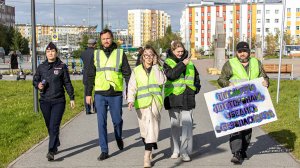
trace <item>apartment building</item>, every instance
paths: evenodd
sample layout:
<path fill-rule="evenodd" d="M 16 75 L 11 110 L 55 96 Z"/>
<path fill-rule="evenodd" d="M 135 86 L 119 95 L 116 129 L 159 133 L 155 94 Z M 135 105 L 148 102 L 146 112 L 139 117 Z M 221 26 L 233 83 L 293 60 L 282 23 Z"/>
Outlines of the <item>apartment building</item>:
<path fill-rule="evenodd" d="M 281 0 L 265 0 L 265 20 L 263 26 L 263 9 L 264 3 L 260 0 L 252 0 L 252 4 L 248 1 L 242 0 L 244 1 L 218 2 L 202 2 L 198 4 L 188 4 L 182 12 L 180 32 L 184 43 L 192 49 L 197 50 L 202 49 L 208 51 L 214 39 L 216 23 L 216 18 L 219 17 L 223 18 L 224 22 L 224 30 L 226 34 L 226 39 L 227 47 L 233 37 L 238 37 L 240 41 L 249 41 L 250 37 L 260 37 L 265 36 L 269 33 L 274 34 L 281 30 L 283 10 L 283 5 Z M 300 2 L 296 0 L 286 0 L 285 19 L 285 30 L 295 38 L 300 38 L 300 5 L 296 4 Z"/>
<path fill-rule="evenodd" d="M 58 39 L 57 44 L 58 48 L 62 47 L 63 46 L 73 46 L 73 48 L 78 48 L 81 37 L 83 33 L 90 31 L 90 32 L 94 32 L 96 29 L 95 27 L 91 27 L 89 28 L 85 26 L 78 26 L 70 25 L 60 26 L 56 26 L 54 29 L 54 26 L 46 25 L 42 25 L 38 24 L 37 26 L 36 24 L 36 28 L 37 50 L 40 51 L 44 51 L 45 48 L 50 41 L 52 41 L 52 35 L 53 35 L 55 31 L 58 35 Z M 31 25 L 25 24 L 17 24 L 16 27 L 23 37 L 27 38 L 31 43 Z"/>
<path fill-rule="evenodd" d="M 132 36 L 133 38 L 133 46 L 136 47 L 142 46 L 147 42 L 151 40 L 155 40 L 160 38 L 163 37 L 168 26 L 170 26 L 171 20 L 170 22 L 170 17 L 166 12 L 158 10 L 142 9 L 136 9 L 134 10 L 128 10 L 128 34 Z"/>
<path fill-rule="evenodd" d="M 5 5 L 5 0 L 0 0 L 0 24 L 11 27 L 14 27 L 15 25 L 15 7 Z"/>

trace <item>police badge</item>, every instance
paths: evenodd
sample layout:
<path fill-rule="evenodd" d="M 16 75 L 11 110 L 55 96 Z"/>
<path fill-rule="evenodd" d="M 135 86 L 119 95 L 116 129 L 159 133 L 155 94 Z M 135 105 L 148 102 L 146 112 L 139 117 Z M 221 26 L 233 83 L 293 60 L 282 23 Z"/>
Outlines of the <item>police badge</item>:
<path fill-rule="evenodd" d="M 59 74 L 59 70 L 54 70 L 54 74 L 57 75 Z"/>

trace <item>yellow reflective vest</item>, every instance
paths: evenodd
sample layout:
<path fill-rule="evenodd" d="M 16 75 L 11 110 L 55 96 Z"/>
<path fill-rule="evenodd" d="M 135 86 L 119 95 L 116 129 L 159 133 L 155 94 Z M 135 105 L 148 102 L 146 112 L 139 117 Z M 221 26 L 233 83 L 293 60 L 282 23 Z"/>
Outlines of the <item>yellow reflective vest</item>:
<path fill-rule="evenodd" d="M 232 69 L 232 74 L 233 74 L 231 78 L 230 77 L 230 82 L 236 84 L 254 79 L 259 77 L 259 64 L 257 59 L 252 57 L 250 57 L 249 64 L 249 75 L 246 71 L 244 67 L 238 59 L 239 58 L 235 57 L 231 59 L 230 58 L 229 62 Z"/>
<path fill-rule="evenodd" d="M 108 58 L 105 54 L 103 50 L 95 50 L 94 53 L 94 64 L 96 68 L 95 87 L 95 91 L 104 91 L 109 90 L 110 86 L 112 86 L 113 87 L 115 91 L 123 91 L 123 76 L 121 71 L 121 67 L 123 58 L 123 49 L 115 49 Z"/>
<path fill-rule="evenodd" d="M 134 67 L 134 72 L 136 80 L 137 88 L 136 98 L 134 103 L 135 109 L 146 108 L 152 105 L 153 100 L 158 103 L 158 107 L 161 108 L 163 103 L 162 92 L 162 88 L 158 83 L 154 72 L 152 68 L 149 75 L 148 75 L 144 69 L 142 64 L 138 65 L 135 69 Z"/>
<path fill-rule="evenodd" d="M 173 81 L 169 81 L 169 80 L 166 82 L 164 92 L 166 97 L 172 94 L 172 93 L 175 95 L 179 95 L 183 93 L 185 91 L 186 87 L 187 86 L 193 90 L 194 90 L 195 92 L 196 88 L 194 85 L 195 73 L 194 65 L 190 60 L 189 64 L 187 64 L 186 68 L 186 72 L 185 77 L 183 73 L 179 76 L 181 77 Z M 174 68 L 177 64 L 175 61 L 169 58 L 167 58 L 164 62 L 172 68 Z"/>

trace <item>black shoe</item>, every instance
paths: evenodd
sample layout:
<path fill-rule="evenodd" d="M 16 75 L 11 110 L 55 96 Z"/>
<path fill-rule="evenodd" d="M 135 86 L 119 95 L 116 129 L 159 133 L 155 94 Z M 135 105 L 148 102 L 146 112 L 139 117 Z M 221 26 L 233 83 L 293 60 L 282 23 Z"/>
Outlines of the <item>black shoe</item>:
<path fill-rule="evenodd" d="M 58 154 L 58 149 L 57 148 L 53 150 L 53 154 L 55 155 Z"/>
<path fill-rule="evenodd" d="M 101 161 L 106 159 L 110 157 L 109 156 L 108 153 L 104 152 L 100 153 L 102 154 L 96 159 L 100 161 Z"/>
<path fill-rule="evenodd" d="M 232 158 L 231 161 L 232 162 L 235 164 L 241 164 L 242 162 L 242 157 L 240 152 L 235 152 L 237 153 L 234 153 Z"/>
<path fill-rule="evenodd" d="M 46 156 L 46 157 L 48 160 L 49 161 L 53 161 L 54 159 L 54 152 L 48 152 Z"/>
<path fill-rule="evenodd" d="M 242 151 L 241 153 L 241 157 L 244 159 L 248 160 L 249 159 L 247 155 L 246 151 Z"/>
<path fill-rule="evenodd" d="M 122 139 L 118 140 L 117 139 L 117 144 L 120 150 L 123 150 L 124 146 L 124 143 Z"/>
<path fill-rule="evenodd" d="M 86 116 L 87 115 L 93 114 L 90 112 L 86 112 Z"/>

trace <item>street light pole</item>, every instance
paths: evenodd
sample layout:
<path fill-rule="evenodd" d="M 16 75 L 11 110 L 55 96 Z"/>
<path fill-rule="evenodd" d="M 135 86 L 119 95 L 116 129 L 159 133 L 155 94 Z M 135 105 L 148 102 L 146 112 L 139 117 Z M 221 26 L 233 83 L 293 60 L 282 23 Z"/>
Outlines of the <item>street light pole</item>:
<path fill-rule="evenodd" d="M 252 44 L 252 0 L 250 0 L 250 12 L 249 10 L 250 16 L 250 31 L 249 35 L 250 33 L 249 38 L 250 36 L 249 42 L 250 54 L 251 56 Z"/>
<path fill-rule="evenodd" d="M 265 34 L 264 36 L 265 32 L 264 34 L 265 30 L 265 26 L 264 28 L 265 22 L 265 0 L 263 0 L 263 9 L 262 13 L 263 11 L 262 16 L 262 45 L 261 43 L 262 47 L 262 55 L 261 62 L 263 59 L 264 55 L 265 41 Z"/>
<path fill-rule="evenodd" d="M 35 11 L 35 0 L 31 0 L 31 19 L 32 39 L 32 70 L 34 75 L 36 73 L 37 65 L 36 48 L 36 28 Z M 34 105 L 34 111 L 37 112 L 39 111 L 38 106 L 38 92 L 37 88 L 33 87 L 33 91 Z"/>
<path fill-rule="evenodd" d="M 103 17 L 104 19 L 103 14 L 103 0 L 101 0 L 101 27 L 103 31 L 104 27 L 104 20 Z"/>
<path fill-rule="evenodd" d="M 284 36 L 284 32 L 285 16 L 286 4 L 286 0 L 284 0 L 282 1 L 283 5 L 283 8 L 282 13 L 283 11 L 282 18 L 281 31 L 280 35 L 281 33 L 280 44 L 280 53 L 279 64 L 278 73 L 277 88 L 277 92 L 276 101 L 278 105 L 279 101 L 280 87 L 281 71 L 282 56 L 283 46 Z"/>
<path fill-rule="evenodd" d="M 55 7 L 55 0 L 53 0 L 53 4 L 54 14 L 54 32 L 56 32 L 56 17 L 55 10 L 56 12 Z"/>

